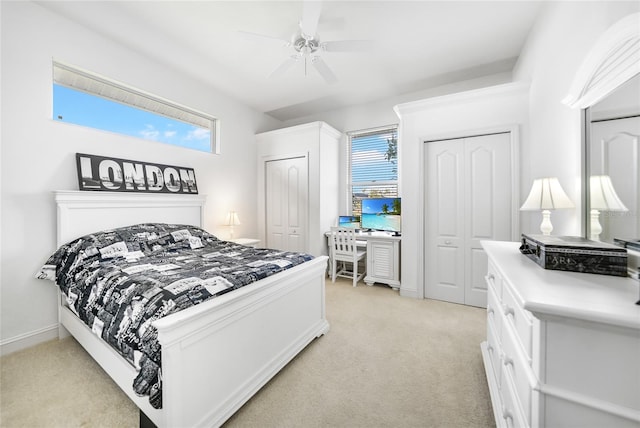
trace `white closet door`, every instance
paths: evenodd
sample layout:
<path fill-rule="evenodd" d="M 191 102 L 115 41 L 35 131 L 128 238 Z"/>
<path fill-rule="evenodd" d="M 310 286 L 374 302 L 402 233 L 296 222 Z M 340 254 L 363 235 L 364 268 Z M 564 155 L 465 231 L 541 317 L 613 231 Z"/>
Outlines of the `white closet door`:
<path fill-rule="evenodd" d="M 265 165 L 266 181 L 265 205 L 266 209 L 266 247 L 289 251 L 295 251 L 302 252 L 306 251 L 308 189 L 308 169 L 306 156 L 268 161 Z"/>
<path fill-rule="evenodd" d="M 457 303 L 464 303 L 464 238 L 464 139 L 427 143 L 425 164 L 426 190 L 425 222 L 426 226 L 425 247 L 425 276 L 426 280 L 425 297 Z"/>
<path fill-rule="evenodd" d="M 486 307 L 486 288 L 484 277 L 487 270 L 487 258 L 480 244 L 481 239 L 510 240 L 513 215 L 511 205 L 512 186 L 511 171 L 511 140 L 509 132 L 426 143 L 424 166 L 425 170 L 425 269 L 425 297 L 482 307 Z"/>

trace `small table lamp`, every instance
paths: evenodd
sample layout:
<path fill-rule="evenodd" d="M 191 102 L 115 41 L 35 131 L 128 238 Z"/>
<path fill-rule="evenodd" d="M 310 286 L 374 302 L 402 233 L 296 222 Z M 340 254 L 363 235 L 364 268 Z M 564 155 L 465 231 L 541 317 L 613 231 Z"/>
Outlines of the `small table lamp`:
<path fill-rule="evenodd" d="M 599 221 L 600 211 L 629 211 L 618 196 L 614 188 L 610 177 L 606 175 L 590 176 L 590 213 L 591 217 L 590 228 L 590 239 L 600 241 L 599 235 L 602 231 L 602 227 Z"/>
<path fill-rule="evenodd" d="M 230 239 L 233 239 L 233 229 L 235 225 L 240 225 L 241 223 L 237 214 L 238 213 L 234 211 L 230 211 L 227 215 L 226 222 L 224 223 L 230 227 Z"/>
<path fill-rule="evenodd" d="M 519 210 L 542 210 L 543 219 L 539 228 L 544 235 L 550 235 L 553 228 L 550 219 L 550 210 L 558 209 L 573 208 L 574 205 L 562 188 L 556 177 L 535 179 L 530 192 L 526 200 Z"/>

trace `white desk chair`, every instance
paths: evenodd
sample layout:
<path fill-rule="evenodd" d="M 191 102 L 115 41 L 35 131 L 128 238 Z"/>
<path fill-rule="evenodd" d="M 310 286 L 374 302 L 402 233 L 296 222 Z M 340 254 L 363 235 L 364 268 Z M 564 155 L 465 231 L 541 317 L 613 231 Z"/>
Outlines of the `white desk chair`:
<path fill-rule="evenodd" d="M 332 282 L 335 282 L 336 275 L 353 279 L 353 285 L 355 288 L 358 282 L 366 275 L 366 265 L 360 276 L 358 273 L 358 263 L 366 257 L 366 251 L 362 250 L 358 250 L 356 243 L 356 234 L 354 229 L 348 228 L 332 227 L 330 237 L 330 252 L 332 272 Z M 348 270 L 347 263 L 351 263 L 351 270 Z M 341 261 L 341 267 L 338 271 L 337 265 Z"/>

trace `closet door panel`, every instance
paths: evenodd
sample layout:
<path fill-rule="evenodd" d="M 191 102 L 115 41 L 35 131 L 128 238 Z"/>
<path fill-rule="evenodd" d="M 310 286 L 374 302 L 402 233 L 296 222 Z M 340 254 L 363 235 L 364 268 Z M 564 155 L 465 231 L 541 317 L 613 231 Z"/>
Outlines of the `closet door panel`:
<path fill-rule="evenodd" d="M 511 203 L 511 133 L 500 133 L 426 143 L 424 163 L 425 173 L 425 240 L 425 286 L 425 297 L 482 307 L 486 307 L 487 293 L 484 278 L 487 268 L 487 258 L 480 244 L 481 240 L 510 240 L 513 214 Z"/>
<path fill-rule="evenodd" d="M 306 200 L 307 192 L 306 167 L 306 160 L 303 158 L 296 158 L 288 165 L 287 176 L 287 180 L 288 202 L 285 207 L 287 211 L 287 250 L 302 252 L 306 251 L 304 239 L 306 229 L 305 225 L 307 201 Z"/>
<path fill-rule="evenodd" d="M 306 237 L 307 199 L 308 190 L 307 181 L 307 162 L 305 157 L 274 160 L 266 162 L 265 170 L 266 176 L 266 247 L 289 251 L 297 251 L 302 252 L 306 251 L 305 235 Z"/>
<path fill-rule="evenodd" d="M 486 255 L 480 244 L 482 240 L 510 240 L 511 232 L 511 172 L 510 133 L 502 133 L 465 138 L 465 193 L 466 197 L 465 212 L 465 304 L 482 307 L 486 307 L 487 296 L 484 278 L 488 268 Z"/>
<path fill-rule="evenodd" d="M 266 172 L 266 191 L 268 203 L 266 205 L 266 219 L 267 227 L 266 246 L 270 248 L 284 248 L 285 244 L 284 235 L 284 225 L 285 217 L 283 211 L 286 202 L 282 190 L 284 181 L 282 167 L 279 161 L 266 162 L 265 174 Z"/>
<path fill-rule="evenodd" d="M 428 143 L 425 155 L 428 176 L 426 190 L 427 194 L 425 210 L 430 213 L 427 222 L 426 233 L 430 244 L 425 249 L 425 265 L 427 281 L 430 285 L 426 290 L 425 297 L 459 303 L 464 303 L 464 272 L 460 267 L 464 264 L 463 233 L 464 229 L 463 216 L 464 197 L 463 190 L 463 140 Z"/>

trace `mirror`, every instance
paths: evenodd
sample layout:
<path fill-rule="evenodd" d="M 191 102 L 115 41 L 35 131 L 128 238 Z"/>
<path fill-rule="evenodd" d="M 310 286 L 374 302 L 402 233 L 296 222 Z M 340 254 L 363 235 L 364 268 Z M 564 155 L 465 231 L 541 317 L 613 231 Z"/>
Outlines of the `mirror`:
<path fill-rule="evenodd" d="M 640 235 L 640 87 L 640 74 L 639 73 L 586 110 L 585 161 L 586 219 L 586 238 L 611 243 L 615 241 L 640 241 Z"/>

